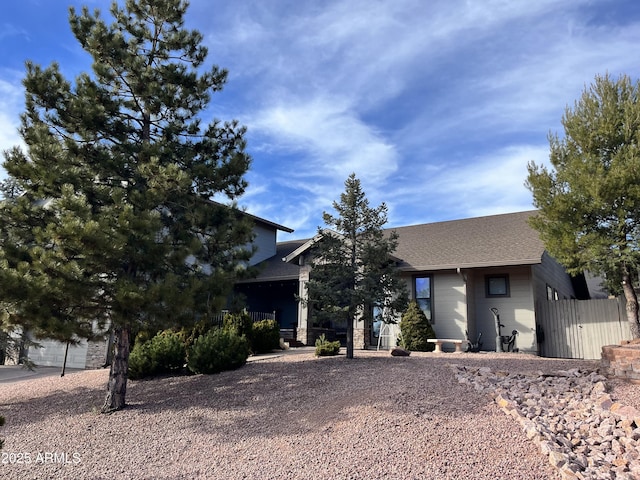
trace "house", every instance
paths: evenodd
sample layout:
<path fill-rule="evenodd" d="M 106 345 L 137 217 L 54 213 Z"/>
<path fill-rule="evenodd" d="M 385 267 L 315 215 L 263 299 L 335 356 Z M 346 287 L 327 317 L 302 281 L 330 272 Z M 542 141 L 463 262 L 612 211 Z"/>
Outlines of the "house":
<path fill-rule="evenodd" d="M 438 338 L 465 339 L 465 331 L 473 340 L 482 332 L 483 350 L 496 351 L 496 320 L 491 309 L 497 309 L 502 335 L 510 335 L 513 330 L 518 331 L 515 347 L 521 351 L 538 353 L 536 305 L 538 301 L 570 298 L 589 298 L 584 277 L 573 278 L 546 252 L 537 232 L 527 222 L 536 211 L 521 212 L 393 228 L 398 233 L 397 266 L 406 282 L 412 299 L 416 300 L 432 323 Z M 238 284 L 236 288 L 247 296 L 250 309 L 274 311 L 282 329 L 292 329 L 297 340 L 305 344 L 312 344 L 319 334 L 327 332 L 327 325 L 317 325 L 304 303 L 296 300 L 305 296 L 305 283 L 313 273 L 309 264 L 313 239 L 278 243 L 276 255 L 260 263 L 261 271 L 258 277 Z M 354 344 L 357 349 L 377 345 L 381 327 L 364 317 L 354 325 Z M 332 325 L 328 328 L 338 339 L 347 327 L 343 325 Z M 386 338 L 384 344 L 395 344 L 395 338 Z"/>
<path fill-rule="evenodd" d="M 101 340 L 88 342 L 83 340 L 76 345 L 70 345 L 52 340 L 44 339 L 38 341 L 40 348 L 30 348 L 28 352 L 29 357 L 37 365 L 62 367 L 64 363 L 68 368 L 99 368 L 108 363 L 109 338 Z M 292 233 L 292 229 L 244 212 L 253 222 L 254 238 L 253 245 L 257 248 L 248 265 L 252 266 L 272 257 L 277 254 L 276 236 L 278 231 Z"/>

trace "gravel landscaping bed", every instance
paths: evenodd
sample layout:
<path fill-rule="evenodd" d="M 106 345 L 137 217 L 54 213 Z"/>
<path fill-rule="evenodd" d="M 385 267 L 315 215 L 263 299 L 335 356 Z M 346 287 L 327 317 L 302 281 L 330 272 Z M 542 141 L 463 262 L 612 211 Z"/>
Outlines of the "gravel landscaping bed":
<path fill-rule="evenodd" d="M 208 376 L 167 377 L 129 383 L 127 409 L 110 415 L 99 414 L 108 378 L 108 370 L 78 372 L 64 377 L 47 377 L 0 386 L 0 413 L 8 420 L 0 435 L 5 440 L 0 477 L 15 479 L 71 478 L 112 479 L 150 478 L 159 479 L 205 478 L 216 479 L 448 479 L 560 479 L 560 475 L 513 417 L 506 415 L 489 395 L 457 382 L 452 364 L 518 373 L 553 372 L 575 368 L 597 370 L 598 362 L 547 359 L 521 354 L 442 354 L 414 353 L 409 357 L 391 357 L 387 352 L 358 352 L 351 362 L 342 356 L 316 359 L 312 353 L 288 354 L 250 362 L 239 370 Z M 611 380 L 609 393 L 613 399 L 639 409 L 640 386 Z"/>

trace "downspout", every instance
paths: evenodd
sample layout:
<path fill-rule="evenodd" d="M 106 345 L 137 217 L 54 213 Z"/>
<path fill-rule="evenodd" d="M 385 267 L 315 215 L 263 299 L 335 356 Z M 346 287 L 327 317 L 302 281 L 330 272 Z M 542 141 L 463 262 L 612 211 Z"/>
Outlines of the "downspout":
<path fill-rule="evenodd" d="M 467 281 L 467 275 L 464 273 L 462 271 L 460 267 L 457 267 L 456 270 L 457 274 L 461 277 L 466 287 Z M 465 292 L 465 297 L 466 295 L 466 290 Z"/>
<path fill-rule="evenodd" d="M 465 311 L 465 318 L 466 322 L 465 333 L 465 339 L 469 340 L 469 321 L 470 323 L 469 314 L 469 307 L 468 290 L 468 286 L 467 282 L 468 282 L 467 274 L 459 267 L 457 267 L 456 272 L 462 280 L 464 285 Z M 475 327 L 472 332 L 475 338 Z"/>

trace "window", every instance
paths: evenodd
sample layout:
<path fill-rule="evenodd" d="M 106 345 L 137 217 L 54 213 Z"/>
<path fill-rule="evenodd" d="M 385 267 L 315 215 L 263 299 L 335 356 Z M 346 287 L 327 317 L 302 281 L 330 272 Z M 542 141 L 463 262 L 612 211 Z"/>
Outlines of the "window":
<path fill-rule="evenodd" d="M 547 300 L 554 300 L 554 292 L 553 288 L 549 285 L 547 283 L 546 288 L 547 296 Z"/>
<path fill-rule="evenodd" d="M 432 301 L 431 288 L 432 284 L 430 276 L 414 277 L 414 289 L 415 299 L 418 305 L 425 314 L 427 318 L 432 324 L 434 323 L 432 313 Z"/>
<path fill-rule="evenodd" d="M 510 295 L 509 279 L 508 275 L 504 274 L 502 275 L 494 275 L 486 276 L 486 297 L 509 297 Z"/>

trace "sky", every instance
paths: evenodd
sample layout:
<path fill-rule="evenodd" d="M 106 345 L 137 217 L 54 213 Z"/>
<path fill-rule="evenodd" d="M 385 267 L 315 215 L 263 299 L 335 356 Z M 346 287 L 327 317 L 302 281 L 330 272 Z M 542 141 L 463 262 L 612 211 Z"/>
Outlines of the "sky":
<path fill-rule="evenodd" d="M 387 203 L 388 228 L 533 209 L 531 194 L 525 186 L 528 161 L 548 164 L 550 132 L 563 136 L 561 118 L 598 75 L 629 75 L 635 82 L 640 75 L 640 1 L 626 0 L 191 0 L 185 27 L 201 31 L 209 51 L 207 62 L 230 70 L 224 91 L 213 94 L 209 108 L 202 115 L 203 121 L 235 119 L 247 127 L 247 149 L 253 160 L 246 177 L 250 185 L 238 203 L 250 213 L 295 230 L 278 236 L 279 241 L 312 237 L 323 224 L 322 212 L 334 213 L 332 205 L 344 190 L 344 181 L 355 172 L 372 207 Z M 56 61 L 68 80 L 91 68 L 91 59 L 72 36 L 68 23 L 68 6 L 99 8 L 108 19 L 110 0 L 23 0 L 3 3 L 0 19 L 0 151 L 22 143 L 18 131 L 25 98 L 21 83 L 27 59 L 44 66 Z"/>

